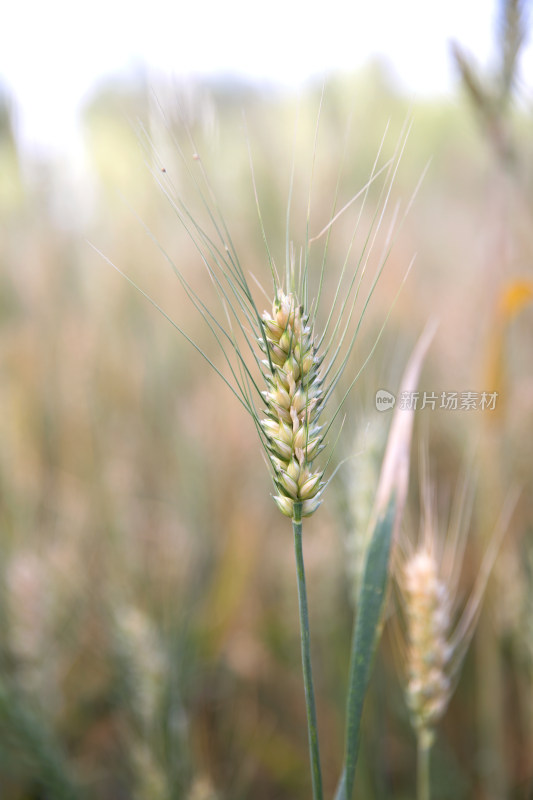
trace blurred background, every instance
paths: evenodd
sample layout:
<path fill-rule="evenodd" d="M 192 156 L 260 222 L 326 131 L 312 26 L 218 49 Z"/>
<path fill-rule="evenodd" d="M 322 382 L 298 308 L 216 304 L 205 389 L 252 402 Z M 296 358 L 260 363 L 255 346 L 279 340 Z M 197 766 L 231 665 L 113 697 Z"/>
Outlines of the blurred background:
<path fill-rule="evenodd" d="M 420 393 L 497 393 L 494 409 L 453 410 L 428 406 L 417 413 L 409 506 L 403 535 L 416 539 L 420 519 L 418 446 L 427 443 L 444 535 L 448 509 L 465 461 L 474 452 L 476 493 L 460 585 L 466 599 L 508 491 L 520 487 L 521 496 L 487 591 L 482 617 L 451 706 L 439 729 L 432 759 L 434 798 L 532 798 L 533 794 L 533 540 L 531 437 L 533 433 L 533 95 L 529 3 L 509 0 L 498 3 L 378 3 L 364 9 L 276 3 L 256 16 L 251 6 L 137 7 L 16 4 L 0 34 L 0 782 L 5 800 L 53 798 L 217 800 L 294 800 L 311 796 L 291 531 L 270 498 L 272 488 L 253 426 L 224 384 L 169 323 L 109 262 L 138 284 L 221 367 L 221 355 L 168 263 L 172 262 L 210 303 L 212 291 L 197 251 L 164 192 L 170 188 L 199 219 L 206 215 L 192 177 L 199 152 L 243 266 L 268 288 L 268 263 L 255 204 L 251 160 L 268 242 L 278 266 L 284 264 L 287 202 L 294 171 L 290 236 L 300 252 L 311 198 L 310 235 L 318 234 L 330 217 L 335 199 L 343 205 L 366 183 L 386 131 L 383 158 L 393 152 L 408 119 L 412 124 L 381 231 L 394 221 L 396 203 L 404 210 L 425 174 L 366 312 L 348 372 L 350 380 L 364 363 L 388 315 L 387 327 L 345 406 L 346 419 L 335 458 L 343 463 L 305 534 L 314 668 L 326 795 L 332 797 L 342 761 L 345 690 L 361 538 L 368 519 L 391 415 L 376 410 L 376 390 L 395 392 L 413 345 L 431 316 L 441 321 L 421 379 Z M 366 704 L 357 794 L 365 800 L 414 797 L 415 738 L 410 727 L 392 606 Z M 361 207 L 342 217 L 329 244 L 326 295 L 333 291 Z M 374 187 L 362 214 L 362 231 L 380 206 Z"/>

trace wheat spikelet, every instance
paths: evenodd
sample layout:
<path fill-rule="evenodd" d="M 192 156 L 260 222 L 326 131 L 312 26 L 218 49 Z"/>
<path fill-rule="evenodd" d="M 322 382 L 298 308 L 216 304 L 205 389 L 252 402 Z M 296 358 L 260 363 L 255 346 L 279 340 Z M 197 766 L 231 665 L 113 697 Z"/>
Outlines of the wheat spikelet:
<path fill-rule="evenodd" d="M 258 341 L 269 357 L 264 362 L 268 389 L 263 393 L 266 404 L 266 417 L 260 422 L 266 435 L 269 456 L 274 469 L 274 480 L 279 493 L 274 499 L 283 514 L 293 518 L 295 502 L 301 504 L 301 516 L 309 516 L 319 507 L 322 487 L 322 472 L 313 470 L 313 461 L 323 447 L 320 427 L 318 421 L 323 402 L 322 382 L 319 375 L 320 360 L 317 355 L 308 316 L 293 293 L 285 294 L 279 291 L 272 308 L 272 313 L 263 312 L 265 338 Z"/>
<path fill-rule="evenodd" d="M 449 641 L 451 604 L 447 586 L 439 576 L 437 563 L 434 555 L 428 547 L 422 545 L 406 563 L 404 573 L 405 602 L 408 631 L 408 681 L 406 693 L 414 728 L 427 738 L 432 737 L 434 728 L 447 707 L 451 690 L 451 683 L 447 673 L 451 652 Z"/>

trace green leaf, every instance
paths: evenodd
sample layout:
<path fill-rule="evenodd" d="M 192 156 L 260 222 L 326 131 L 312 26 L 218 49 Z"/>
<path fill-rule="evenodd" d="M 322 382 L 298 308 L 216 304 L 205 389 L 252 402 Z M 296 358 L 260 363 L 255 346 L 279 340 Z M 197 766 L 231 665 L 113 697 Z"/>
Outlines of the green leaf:
<path fill-rule="evenodd" d="M 6 744 L 11 743 L 15 745 L 26 763 L 33 769 L 35 779 L 45 791 L 46 795 L 54 800 L 80 800 L 83 796 L 82 790 L 73 779 L 72 770 L 61 745 L 48 725 L 31 709 L 24 697 L 11 687 L 6 686 L 0 678 L 0 719 Z"/>
<path fill-rule="evenodd" d="M 335 800 L 351 800 L 359 745 L 359 735 L 364 699 L 369 680 L 373 660 L 381 632 L 381 618 L 386 591 L 391 543 L 401 520 L 408 491 L 410 451 L 413 426 L 414 408 L 404 409 L 398 403 L 393 416 L 370 524 L 372 535 L 367 553 L 364 574 L 359 596 L 357 617 L 353 635 L 347 704 L 347 717 L 344 765 Z M 419 339 L 406 367 L 400 387 L 400 397 L 402 392 L 415 391 L 424 359 L 436 329 L 436 322 L 429 322 Z"/>
<path fill-rule="evenodd" d="M 336 795 L 335 800 L 348 800 L 352 797 L 360 737 L 360 726 L 364 700 L 370 676 L 373 661 L 381 633 L 381 620 L 387 585 L 389 560 L 392 534 L 396 516 L 396 495 L 393 495 L 383 513 L 378 519 L 372 540 L 369 546 L 359 598 L 357 618 L 353 637 L 348 691 L 345 765 Z"/>

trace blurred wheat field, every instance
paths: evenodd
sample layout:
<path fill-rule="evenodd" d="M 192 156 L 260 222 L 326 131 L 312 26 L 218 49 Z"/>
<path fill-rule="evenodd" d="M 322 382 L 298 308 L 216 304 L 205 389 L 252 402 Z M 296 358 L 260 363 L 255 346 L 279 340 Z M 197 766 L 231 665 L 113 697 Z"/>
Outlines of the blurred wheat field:
<path fill-rule="evenodd" d="M 186 178 L 164 128 L 181 137 L 175 97 L 161 92 L 160 106 L 142 87 L 105 87 L 87 106 L 84 119 L 85 174 L 76 182 L 61 163 L 27 163 L 16 148 L 6 103 L 0 130 L 0 431 L 0 787 L 5 800 L 73 797 L 156 800 L 284 800 L 310 797 L 291 540 L 277 512 L 255 432 L 225 386 L 159 313 L 97 254 L 89 242 L 147 292 L 215 361 L 220 355 L 166 260 L 162 247 L 208 301 L 213 290 L 196 252 L 157 183 L 168 179 L 186 191 Z M 336 460 L 348 460 L 333 480 L 328 501 L 310 521 L 305 538 L 316 689 L 326 795 L 333 796 L 342 754 L 344 699 L 353 608 L 353 573 L 347 561 L 354 548 L 353 484 L 373 457 L 365 431 L 388 426 L 389 417 L 374 404 L 377 389 L 396 391 L 408 354 L 430 316 L 440 323 L 422 378 L 421 393 L 498 392 L 496 410 L 422 409 L 416 414 L 419 437 L 429 439 L 434 481 L 451 495 L 466 454 L 475 449 L 478 475 L 473 518 L 460 586 L 472 585 L 484 546 L 510 488 L 521 487 L 520 499 L 488 587 L 482 617 L 448 712 L 439 726 L 432 761 L 434 798 L 486 798 L 491 784 L 500 798 L 530 799 L 533 789 L 533 532 L 531 438 L 533 434 L 533 274 L 531 113 L 515 108 L 505 116 L 515 158 L 502 164 L 467 100 L 407 103 L 381 68 L 329 82 L 324 91 L 313 176 L 311 226 L 314 235 L 327 224 L 337 188 L 342 205 L 367 182 L 385 127 L 394 145 L 409 112 L 413 124 L 392 192 L 405 203 L 432 160 L 376 290 L 355 347 L 353 371 L 361 367 L 388 313 L 388 323 L 368 366 L 350 396 Z M 267 236 L 277 262 L 284 263 L 286 205 L 294 159 L 293 223 L 295 245 L 303 241 L 321 87 L 310 86 L 299 100 L 283 95 L 224 84 L 198 87 L 178 100 L 210 174 L 242 264 L 267 285 L 268 267 L 254 200 L 248 142 Z M 366 705 L 355 795 L 368 800 L 413 798 L 416 748 L 397 668 L 392 620 L 388 618 Z M 327 260 L 340 260 L 352 235 L 354 216 L 344 215 L 336 228 Z M 416 535 L 419 515 L 417 457 L 404 527 Z M 150 133 L 160 159 L 147 164 L 136 120 Z M 397 300 L 398 289 L 415 252 L 416 260 Z M 186 195 L 193 214 L 203 213 L 194 195 Z"/>

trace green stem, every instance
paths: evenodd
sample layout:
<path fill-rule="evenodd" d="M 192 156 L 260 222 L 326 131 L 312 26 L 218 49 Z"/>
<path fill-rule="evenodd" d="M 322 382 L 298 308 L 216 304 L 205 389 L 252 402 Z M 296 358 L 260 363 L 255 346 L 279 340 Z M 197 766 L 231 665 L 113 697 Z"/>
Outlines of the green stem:
<path fill-rule="evenodd" d="M 302 544 L 302 534 L 301 503 L 294 503 L 294 509 L 293 526 L 297 574 L 300 622 L 302 661 L 306 707 L 312 779 L 313 795 L 313 800 L 323 800 L 322 780 L 321 771 L 316 713 L 310 651 L 310 636 L 306 586 Z"/>
<path fill-rule="evenodd" d="M 430 800 L 430 754 L 432 743 L 432 735 L 430 731 L 423 729 L 418 731 L 417 740 L 418 751 L 417 766 L 417 800 Z"/>

